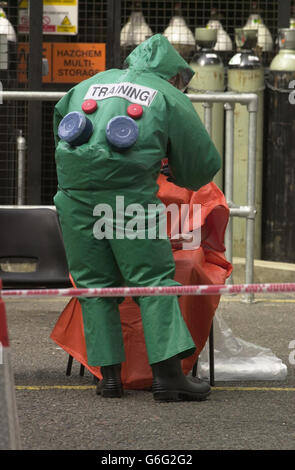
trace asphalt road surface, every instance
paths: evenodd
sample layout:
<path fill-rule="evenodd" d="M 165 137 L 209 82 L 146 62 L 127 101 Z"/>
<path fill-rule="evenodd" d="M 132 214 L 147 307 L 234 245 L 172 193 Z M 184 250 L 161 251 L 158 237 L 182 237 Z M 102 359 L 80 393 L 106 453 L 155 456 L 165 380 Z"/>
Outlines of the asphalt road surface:
<path fill-rule="evenodd" d="M 22 449 L 27 450 L 111 450 L 115 451 L 134 450 L 174 451 L 213 450 L 295 450 L 295 427 L 294 422 L 295 400 L 295 295 L 269 295 L 257 295 L 253 304 L 242 303 L 239 296 L 223 297 L 218 312 L 236 337 L 271 350 L 287 367 L 287 377 L 283 380 L 238 380 L 216 381 L 209 399 L 204 402 L 156 403 L 150 391 L 127 390 L 123 399 L 104 399 L 96 395 L 92 376 L 86 369 L 84 377 L 79 376 L 79 363 L 74 362 L 71 376 L 65 376 L 68 355 L 49 338 L 56 321 L 68 300 L 64 298 L 36 299 L 30 298 L 6 299 L 6 307 L 12 362 L 15 379 L 16 397 Z"/>

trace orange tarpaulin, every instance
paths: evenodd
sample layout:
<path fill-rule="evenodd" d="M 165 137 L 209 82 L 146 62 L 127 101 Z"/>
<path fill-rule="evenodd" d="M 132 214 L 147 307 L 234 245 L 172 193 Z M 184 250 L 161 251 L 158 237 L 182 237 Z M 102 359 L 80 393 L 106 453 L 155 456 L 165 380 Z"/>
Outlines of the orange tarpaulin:
<path fill-rule="evenodd" d="M 158 196 L 166 206 L 172 203 L 180 204 L 189 204 L 189 221 L 192 222 L 193 204 L 201 204 L 202 243 L 200 247 L 192 250 L 177 249 L 173 251 L 176 266 L 175 280 L 184 285 L 215 284 L 224 284 L 226 279 L 231 274 L 232 266 L 225 258 L 223 239 L 229 215 L 229 210 L 223 194 L 214 183 L 210 183 L 196 192 L 177 187 L 161 175 L 158 180 L 159 186 Z M 124 388 L 135 389 L 142 389 L 150 387 L 152 382 L 151 368 L 148 363 L 139 306 L 130 298 L 126 298 L 120 306 L 120 312 L 126 357 L 126 361 L 122 365 L 122 380 Z M 197 349 L 194 355 L 182 361 L 183 368 L 185 375 L 191 370 L 206 342 L 208 337 L 213 317 L 221 296 L 182 296 L 179 300 L 182 313 L 188 327 L 196 345 Z M 81 307 L 78 298 L 72 298 L 60 316 L 51 334 L 50 338 L 100 379 L 101 375 L 99 367 L 88 366 Z"/>

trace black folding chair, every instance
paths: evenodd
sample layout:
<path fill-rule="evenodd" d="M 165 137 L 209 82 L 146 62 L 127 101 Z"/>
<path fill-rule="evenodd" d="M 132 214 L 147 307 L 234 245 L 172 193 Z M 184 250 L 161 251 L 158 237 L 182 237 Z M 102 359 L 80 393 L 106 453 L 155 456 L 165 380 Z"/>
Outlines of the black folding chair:
<path fill-rule="evenodd" d="M 209 335 L 209 381 L 211 386 L 214 386 L 215 384 L 214 362 L 214 339 L 213 320 L 212 322 Z M 192 376 L 196 378 L 197 372 L 198 362 L 198 358 L 197 360 L 193 367 L 192 372 Z"/>
<path fill-rule="evenodd" d="M 33 288 L 67 288 L 72 287 L 69 277 L 69 272 L 60 225 L 56 211 L 49 208 L 13 208 L 0 208 L 0 276 L 4 288 L 16 288 L 20 289 Z M 80 366 L 80 375 L 84 375 L 84 365 Z M 67 367 L 67 376 L 70 369 Z"/>
<path fill-rule="evenodd" d="M 3 283 L 3 288 L 33 288 L 70 287 L 71 283 L 69 277 L 69 273 L 62 236 L 57 214 L 54 209 L 46 208 L 0 208 L 0 277 Z"/>

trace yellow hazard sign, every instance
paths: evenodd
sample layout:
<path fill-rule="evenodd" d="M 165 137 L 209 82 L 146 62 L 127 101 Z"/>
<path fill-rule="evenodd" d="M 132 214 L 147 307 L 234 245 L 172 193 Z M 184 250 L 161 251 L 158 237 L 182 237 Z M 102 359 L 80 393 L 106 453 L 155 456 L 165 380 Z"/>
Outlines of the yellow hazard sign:
<path fill-rule="evenodd" d="M 75 33 L 76 31 L 76 27 L 71 24 L 71 22 L 67 16 L 62 20 L 61 25 L 56 25 L 56 31 L 60 33 L 62 32 L 67 33 Z"/>
<path fill-rule="evenodd" d="M 73 33 L 73 34 L 77 32 L 76 28 L 75 26 L 71 26 L 57 25 L 56 28 L 56 32 L 59 33 Z"/>
<path fill-rule="evenodd" d="M 76 27 L 72 25 L 72 24 L 68 16 L 65 16 L 61 23 L 61 25 L 57 25 L 56 29 L 60 34 L 60 32 L 69 33 L 69 32 L 74 33 L 76 32 Z"/>
<path fill-rule="evenodd" d="M 69 16 L 65 16 L 65 17 L 62 22 L 61 25 L 67 26 L 71 25 L 71 23 L 68 17 Z"/>
<path fill-rule="evenodd" d="M 28 0 L 20 0 L 18 6 L 19 8 L 24 9 L 28 8 Z"/>
<path fill-rule="evenodd" d="M 76 6 L 77 4 L 77 0 L 43 0 L 43 5 L 45 6 L 49 5 L 56 6 Z M 28 5 L 29 1 L 27 0 L 19 0 L 19 5 L 18 3 L 19 8 L 28 8 Z"/>

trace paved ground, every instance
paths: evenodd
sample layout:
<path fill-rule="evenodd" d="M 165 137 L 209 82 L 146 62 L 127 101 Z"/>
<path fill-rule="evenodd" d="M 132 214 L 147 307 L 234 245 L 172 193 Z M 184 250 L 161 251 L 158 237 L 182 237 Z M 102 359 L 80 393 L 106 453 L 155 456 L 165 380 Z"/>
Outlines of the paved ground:
<path fill-rule="evenodd" d="M 71 377 L 65 375 L 67 356 L 48 336 L 68 299 L 7 299 L 6 306 L 11 346 L 12 363 L 15 376 L 16 395 L 22 445 L 25 450 L 165 450 L 236 450 L 295 449 L 295 367 L 290 344 L 295 338 L 295 295 L 282 296 L 278 294 L 271 297 L 260 295 L 252 305 L 242 303 L 240 297 L 224 297 L 218 311 L 236 336 L 252 343 L 268 348 L 288 366 L 288 375 L 284 381 L 246 381 L 216 382 L 209 400 L 199 403 L 155 403 L 150 392 L 142 391 L 127 391 L 123 399 L 106 400 L 96 395 L 91 375 L 86 370 L 84 378 L 79 376 L 79 366 L 75 361 Z"/>

